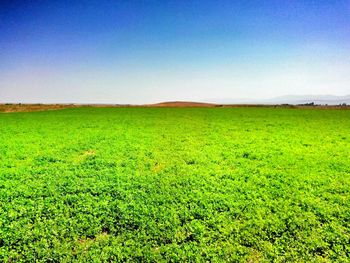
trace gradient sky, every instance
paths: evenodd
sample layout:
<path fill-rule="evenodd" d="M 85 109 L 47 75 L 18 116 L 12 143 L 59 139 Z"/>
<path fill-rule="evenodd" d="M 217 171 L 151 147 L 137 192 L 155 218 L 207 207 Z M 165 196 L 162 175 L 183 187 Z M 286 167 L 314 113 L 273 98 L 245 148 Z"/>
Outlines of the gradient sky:
<path fill-rule="evenodd" d="M 350 93 L 350 0 L 310 1 L 261 1 L 238 0 L 222 1 L 103 1 L 0 1 L 0 102 L 59 103 L 147 103 L 172 100 L 211 101 L 244 98 L 260 99 L 289 94 L 325 94 L 344 95 Z"/>

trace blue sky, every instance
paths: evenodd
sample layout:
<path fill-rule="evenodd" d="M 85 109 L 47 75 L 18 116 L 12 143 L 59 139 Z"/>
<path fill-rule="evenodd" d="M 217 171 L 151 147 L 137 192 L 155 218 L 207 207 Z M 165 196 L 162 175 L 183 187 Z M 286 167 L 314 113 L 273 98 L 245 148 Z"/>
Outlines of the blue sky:
<path fill-rule="evenodd" d="M 350 1 L 187 1 L 3 1 L 0 5 L 0 102 L 37 102 L 50 103 L 54 102 L 99 103 L 147 103 L 171 100 L 211 101 L 244 98 L 260 99 L 289 94 L 327 94 L 344 95 L 350 93 Z"/>

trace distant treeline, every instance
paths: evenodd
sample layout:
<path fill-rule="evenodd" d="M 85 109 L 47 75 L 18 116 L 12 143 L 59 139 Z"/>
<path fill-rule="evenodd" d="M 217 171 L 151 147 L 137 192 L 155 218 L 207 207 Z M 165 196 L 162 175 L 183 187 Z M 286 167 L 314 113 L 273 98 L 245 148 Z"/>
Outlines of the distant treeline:
<path fill-rule="evenodd" d="M 313 102 L 309 102 L 311 103 L 298 104 L 298 106 L 330 106 L 327 104 L 316 104 Z M 347 106 L 347 104 L 345 103 L 341 103 L 337 105 L 329 105 L 332 106 Z"/>

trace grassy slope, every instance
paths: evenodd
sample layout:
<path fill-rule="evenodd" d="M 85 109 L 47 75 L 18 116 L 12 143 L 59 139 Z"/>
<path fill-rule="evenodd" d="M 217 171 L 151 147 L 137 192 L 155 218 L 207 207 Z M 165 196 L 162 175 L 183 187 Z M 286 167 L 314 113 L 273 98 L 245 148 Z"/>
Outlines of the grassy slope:
<path fill-rule="evenodd" d="M 350 111 L 236 108 L 180 108 L 79 108 L 47 112 L 0 114 L 0 260 L 27 261 L 38 259 L 43 261 L 102 260 L 188 260 L 197 258 L 206 259 L 252 261 L 325 261 L 346 260 L 350 255 L 350 133 Z"/>

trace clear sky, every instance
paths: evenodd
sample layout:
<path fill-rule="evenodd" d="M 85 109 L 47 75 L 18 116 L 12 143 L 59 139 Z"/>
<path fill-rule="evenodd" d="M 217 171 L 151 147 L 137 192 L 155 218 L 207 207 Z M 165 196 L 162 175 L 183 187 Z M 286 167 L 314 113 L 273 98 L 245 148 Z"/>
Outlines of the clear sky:
<path fill-rule="evenodd" d="M 212 101 L 226 99 L 249 98 L 260 99 L 289 94 L 325 94 L 344 95 L 350 93 L 350 0 L 308 1 L 271 0 L 187 1 L 104 1 L 0 1 L 0 102 L 85 103 L 147 103 L 172 100 Z"/>

